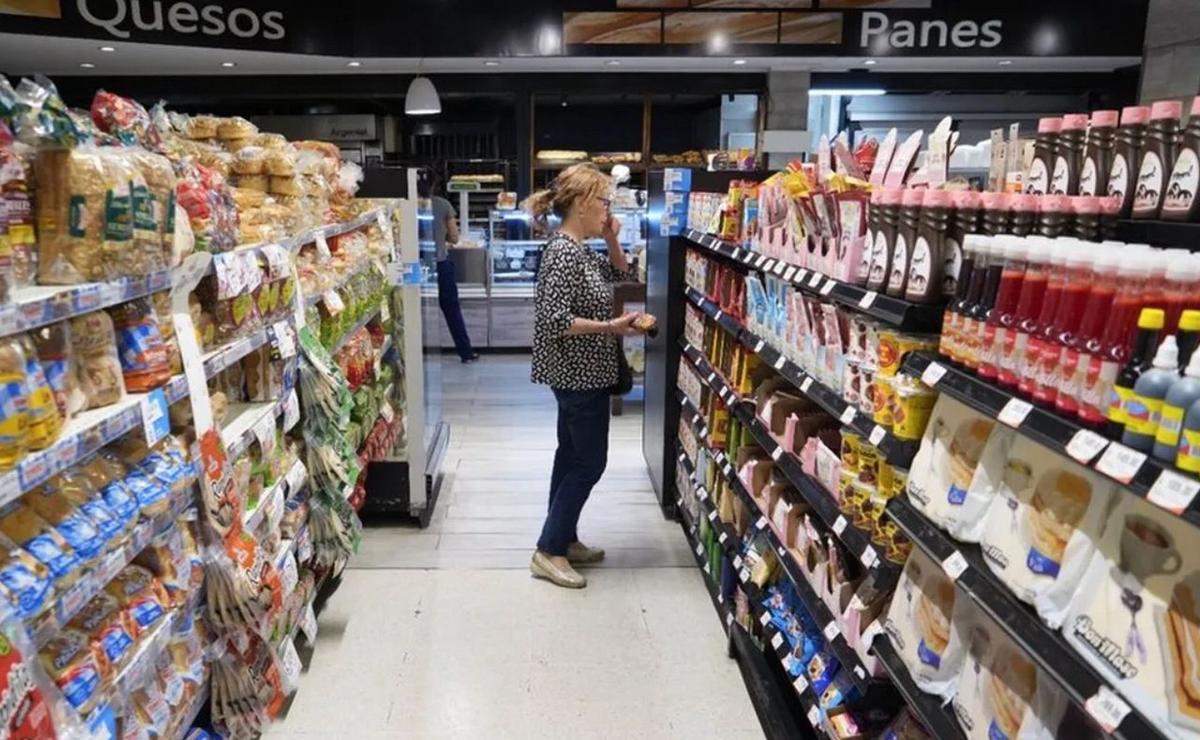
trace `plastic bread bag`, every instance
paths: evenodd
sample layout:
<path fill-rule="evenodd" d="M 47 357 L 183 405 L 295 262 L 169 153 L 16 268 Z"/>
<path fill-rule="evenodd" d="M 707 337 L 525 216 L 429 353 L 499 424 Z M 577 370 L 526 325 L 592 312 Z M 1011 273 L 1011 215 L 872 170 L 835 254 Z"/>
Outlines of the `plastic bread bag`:
<path fill-rule="evenodd" d="M 170 357 L 159 329 L 157 316 L 149 300 L 143 297 L 108 309 L 116 332 L 117 346 L 125 387 L 129 392 L 140 393 L 148 392 L 165 384 L 171 377 Z"/>
<path fill-rule="evenodd" d="M 919 550 L 914 550 L 905 565 L 883 624 L 884 631 L 907 666 L 914 681 L 923 691 L 937 695 L 946 700 L 952 698 L 965 652 L 962 636 L 951 627 L 958 611 L 968 600 L 959 597 L 955 586 L 939 565 Z"/>
<path fill-rule="evenodd" d="M 122 366 L 117 352 L 115 332 L 111 318 L 105 311 L 97 311 L 70 319 L 70 338 L 75 361 L 76 379 L 80 389 L 87 399 L 89 409 L 115 404 L 125 396 Z"/>
<path fill-rule="evenodd" d="M 135 643 L 135 632 L 119 602 L 110 594 L 100 593 L 84 606 L 69 623 L 69 628 L 88 636 L 91 649 L 106 679 L 111 680 L 132 654 Z"/>
<path fill-rule="evenodd" d="M 90 109 L 91 119 L 99 129 L 120 139 L 124 144 L 132 146 L 146 142 L 151 126 L 150 114 L 140 104 L 133 100 L 101 89 L 96 92 Z"/>
<path fill-rule="evenodd" d="M 246 139 L 255 135 L 258 133 L 258 128 L 249 121 L 244 118 L 234 117 L 222 119 L 218 120 L 216 137 L 223 140 L 238 139 Z"/>
<path fill-rule="evenodd" d="M 31 334 L 36 350 L 36 355 L 53 396 L 64 426 L 73 416 L 87 409 L 87 397 L 79 386 L 70 353 L 69 326 L 68 322 L 60 322 L 36 329 Z"/>
<path fill-rule="evenodd" d="M 978 542 L 982 536 L 985 519 L 996 488 L 995 484 L 1003 474 L 1005 461 L 1016 434 L 993 420 L 984 417 L 945 395 L 941 395 L 936 403 L 910 470 L 907 486 L 910 501 L 936 524 L 960 541 Z"/>
<path fill-rule="evenodd" d="M 274 177 L 294 177 L 297 173 L 295 152 L 286 147 L 267 147 L 262 171 L 267 175 Z"/>
<path fill-rule="evenodd" d="M 174 322 L 171 309 L 169 292 L 163 291 L 153 294 L 150 298 L 159 329 L 167 354 L 169 371 L 172 376 L 183 373 L 182 359 L 178 341 L 175 335 Z"/>
<path fill-rule="evenodd" d="M 89 637 L 79 631 L 67 629 L 62 631 L 43 647 L 39 654 L 41 664 L 72 707 L 83 716 L 94 709 L 103 696 L 102 687 L 103 676 L 100 665 L 92 652 Z"/>
<path fill-rule="evenodd" d="M 162 156 L 142 149 L 130 149 L 127 154 L 144 182 L 145 190 L 140 189 L 140 184 L 134 186 L 134 202 L 135 246 L 142 252 L 139 257 L 147 273 L 165 269 L 173 264 L 172 259 L 175 234 L 175 191 L 177 180 L 174 170 L 169 160 Z"/>
<path fill-rule="evenodd" d="M 1061 624 L 1069 603 L 1090 560 L 1107 516 L 1114 485 L 1074 462 L 1025 437 L 1017 437 L 1005 461 L 995 467 L 1002 469 L 986 518 L 980 544 L 985 561 L 994 574 L 1020 599 L 1033 605 L 1044 622 L 1055 629 Z"/>
<path fill-rule="evenodd" d="M 169 601 L 161 585 L 147 569 L 137 565 L 130 565 L 125 568 L 111 581 L 105 586 L 105 591 L 113 596 L 129 616 L 131 625 L 135 631 L 135 638 L 139 639 L 157 625 L 165 616 Z"/>
<path fill-rule="evenodd" d="M 995 623 L 973 606 L 967 606 L 955 614 L 955 629 L 962 633 L 967 649 L 953 701 L 953 711 L 966 738 L 970 740 L 995 740 L 1000 737 L 1015 740 L 1052 740 L 1058 737 L 1073 737 L 1071 733 L 1059 734 L 1059 726 L 1066 710 L 1067 698 L 1063 692 L 1029 660 L 1028 656 L 1009 639 Z"/>
<path fill-rule="evenodd" d="M 77 581 L 81 573 L 81 563 L 75 552 L 62 535 L 33 511 L 20 502 L 13 502 L 0 509 L 0 531 L 6 541 L 25 550 L 47 569 L 59 590 L 65 590 Z"/>
<path fill-rule="evenodd" d="M 1118 495 L 1106 529 L 1074 595 L 1062 628 L 1068 644 L 1099 672 L 1102 678 L 1149 720 L 1168 737 L 1194 737 L 1200 730 L 1200 559 L 1193 525 L 1180 517 L 1130 494 Z"/>
<path fill-rule="evenodd" d="M 12 469 L 24 455 L 29 443 L 28 387 L 25 358 L 19 343 L 14 341 L 0 341 L 0 470 Z"/>
<path fill-rule="evenodd" d="M 51 482 L 65 498 L 81 510 L 110 544 L 110 548 L 119 545 L 123 545 L 134 523 L 123 512 L 119 512 L 108 503 L 101 493 L 101 488 L 94 483 L 93 479 L 80 468 L 69 468 L 53 478 Z"/>
<path fill-rule="evenodd" d="M 0 121 L 0 200 L 4 205 L 5 217 L 0 220 L 0 229 L 6 229 L 7 248 L 11 263 L 0 278 L 0 303 L 10 302 L 12 296 L 11 289 L 32 285 L 35 281 L 38 250 L 34 227 L 34 215 L 31 196 L 31 165 L 34 155 L 29 147 L 13 140 L 11 131 Z"/>
<path fill-rule="evenodd" d="M 263 174 L 268 154 L 267 150 L 254 146 L 245 146 L 236 152 L 233 167 L 233 172 L 238 175 L 259 175 Z"/>
<path fill-rule="evenodd" d="M 135 559 L 135 563 L 149 570 L 163 586 L 168 599 L 168 603 L 175 606 L 183 604 L 189 596 L 191 577 L 191 561 L 184 548 L 184 542 L 179 529 L 172 529 L 147 546 Z"/>
<path fill-rule="evenodd" d="M 63 495 L 56 485 L 47 483 L 24 495 L 20 500 L 52 526 L 71 546 L 83 561 L 89 561 L 103 552 L 108 541 L 92 521 Z"/>
<path fill-rule="evenodd" d="M 46 377 L 39 359 L 36 347 L 31 337 L 27 335 L 20 335 L 13 340 L 18 343 L 25 359 L 26 375 L 28 390 L 27 412 L 28 416 L 28 447 L 33 450 L 45 449 L 57 439 L 63 427 L 63 422 L 56 400 L 56 396 Z"/>

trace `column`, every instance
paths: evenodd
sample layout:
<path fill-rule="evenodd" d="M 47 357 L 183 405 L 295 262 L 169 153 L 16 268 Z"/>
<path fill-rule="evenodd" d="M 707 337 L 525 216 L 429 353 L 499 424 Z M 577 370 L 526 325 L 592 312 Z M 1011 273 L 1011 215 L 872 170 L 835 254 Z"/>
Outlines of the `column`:
<path fill-rule="evenodd" d="M 762 150 L 768 154 L 768 169 L 781 169 L 791 160 L 812 149 L 808 146 L 808 113 L 810 78 L 809 72 L 771 71 L 768 77 L 768 96 L 766 122 Z"/>
<path fill-rule="evenodd" d="M 1183 98 L 1187 104 L 1200 90 L 1200 4 L 1194 0 L 1150 0 L 1149 6 L 1139 98 L 1144 103 L 1167 98 Z"/>

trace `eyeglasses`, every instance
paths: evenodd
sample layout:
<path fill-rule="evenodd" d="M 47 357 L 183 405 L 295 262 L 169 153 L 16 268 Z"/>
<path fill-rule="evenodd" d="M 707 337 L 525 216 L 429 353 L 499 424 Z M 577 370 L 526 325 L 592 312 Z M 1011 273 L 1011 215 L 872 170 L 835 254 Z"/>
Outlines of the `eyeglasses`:
<path fill-rule="evenodd" d="M 612 200 L 608 198 L 598 198 L 599 201 L 604 204 L 606 210 L 611 210 L 612 206 Z"/>

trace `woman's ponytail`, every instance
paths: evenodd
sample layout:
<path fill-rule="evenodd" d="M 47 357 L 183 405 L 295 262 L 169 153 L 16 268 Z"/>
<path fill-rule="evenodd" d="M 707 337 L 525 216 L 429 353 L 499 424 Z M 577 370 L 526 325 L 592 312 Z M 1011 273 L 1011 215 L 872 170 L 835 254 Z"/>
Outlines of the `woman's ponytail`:
<path fill-rule="evenodd" d="M 543 232 L 548 231 L 548 217 L 554 210 L 555 193 L 551 188 L 535 192 L 526 199 L 521 205 L 522 210 L 529 214 L 534 224 Z"/>
<path fill-rule="evenodd" d="M 535 192 L 521 204 L 522 209 L 529 214 L 533 222 L 543 233 L 549 231 L 548 217 L 551 213 L 563 219 L 577 203 L 595 197 L 604 197 L 611 189 L 611 179 L 590 163 L 579 163 L 566 168 L 553 180 L 548 189 Z"/>

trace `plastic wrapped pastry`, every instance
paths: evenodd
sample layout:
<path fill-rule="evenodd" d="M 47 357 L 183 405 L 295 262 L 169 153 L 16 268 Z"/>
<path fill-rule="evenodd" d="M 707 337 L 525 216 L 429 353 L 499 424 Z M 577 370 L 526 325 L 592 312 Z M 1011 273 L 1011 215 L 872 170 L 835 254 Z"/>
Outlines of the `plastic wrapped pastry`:
<path fill-rule="evenodd" d="M 966 599 L 958 599 L 955 585 L 937 564 L 918 550 L 914 550 L 907 562 L 899 580 L 883 625 L 885 631 L 916 683 L 922 690 L 948 699 L 952 697 L 963 657 L 962 636 L 951 627 L 960 603 L 966 603 Z"/>
<path fill-rule="evenodd" d="M 88 403 L 87 408 L 98 408 L 116 403 L 124 396 L 125 390 L 121 365 L 117 352 L 115 331 L 112 320 L 106 312 L 98 311 L 71 319 L 71 342 L 75 360 L 76 380 Z"/>
<path fill-rule="evenodd" d="M 91 649 L 89 636 L 78 631 L 69 629 L 62 631 L 43 647 L 39 654 L 43 668 L 59 688 L 72 707 L 81 714 L 86 714 L 95 708 L 101 696 L 102 671 Z"/>
<path fill-rule="evenodd" d="M 130 565 L 120 572 L 104 589 L 113 596 L 129 616 L 131 626 L 137 639 L 154 628 L 165 617 L 168 600 L 162 587 L 148 570 L 140 566 Z"/>

